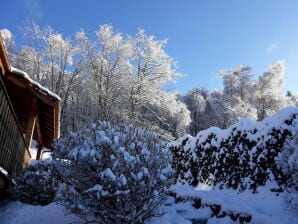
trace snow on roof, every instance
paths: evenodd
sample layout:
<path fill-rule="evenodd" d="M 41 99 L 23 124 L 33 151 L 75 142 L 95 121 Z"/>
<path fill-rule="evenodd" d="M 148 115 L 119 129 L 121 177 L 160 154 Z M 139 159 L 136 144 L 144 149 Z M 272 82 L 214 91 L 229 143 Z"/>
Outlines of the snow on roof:
<path fill-rule="evenodd" d="M 61 99 L 60 97 L 45 87 L 41 85 L 37 82 L 31 79 L 27 73 L 16 68 L 12 66 L 11 67 L 11 71 L 12 73 L 22 77 L 29 81 L 29 85 L 32 87 L 37 87 L 39 92 L 44 95 L 48 95 L 60 101 Z"/>
<path fill-rule="evenodd" d="M 8 173 L 4 168 L 0 166 L 0 173 L 1 171 L 4 175 L 8 175 Z"/>
<path fill-rule="evenodd" d="M 19 75 L 27 79 L 30 79 L 27 73 L 12 66 L 11 67 L 11 72 L 15 74 Z"/>

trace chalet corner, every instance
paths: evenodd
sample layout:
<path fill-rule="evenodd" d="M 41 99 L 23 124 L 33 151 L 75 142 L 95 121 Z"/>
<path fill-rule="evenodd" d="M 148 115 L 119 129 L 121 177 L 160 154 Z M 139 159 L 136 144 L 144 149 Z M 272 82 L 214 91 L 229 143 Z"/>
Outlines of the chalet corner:
<path fill-rule="evenodd" d="M 38 144 L 38 150 L 36 159 L 40 159 L 43 147 L 53 150 L 52 145 L 53 141 L 59 137 L 60 123 L 60 98 L 36 82 L 30 79 L 28 75 L 24 72 L 12 67 L 9 62 L 1 35 L 0 38 L 0 190 L 6 186 L 5 177 L 9 176 L 13 178 L 21 174 L 23 170 L 28 164 L 31 158 L 29 149 L 33 138 Z"/>

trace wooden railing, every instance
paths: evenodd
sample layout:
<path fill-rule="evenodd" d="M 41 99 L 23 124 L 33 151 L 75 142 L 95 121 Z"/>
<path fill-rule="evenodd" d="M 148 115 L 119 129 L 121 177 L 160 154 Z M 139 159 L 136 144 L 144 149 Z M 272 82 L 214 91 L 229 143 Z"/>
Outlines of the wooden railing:
<path fill-rule="evenodd" d="M 8 95 L 0 73 L 0 166 L 6 170 L 13 178 L 21 174 L 23 170 L 24 163 L 24 159 L 26 155 L 28 156 L 26 151 L 24 139 L 16 116 Z"/>

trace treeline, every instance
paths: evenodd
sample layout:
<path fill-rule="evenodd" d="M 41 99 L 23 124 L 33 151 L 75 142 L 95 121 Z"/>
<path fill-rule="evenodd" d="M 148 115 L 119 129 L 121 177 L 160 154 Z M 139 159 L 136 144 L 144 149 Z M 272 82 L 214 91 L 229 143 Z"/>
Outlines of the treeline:
<path fill-rule="evenodd" d="M 37 81 L 61 97 L 61 129 L 62 135 L 69 130 L 79 130 L 97 120 L 104 120 L 116 123 L 123 122 L 144 126 L 158 132 L 162 132 L 166 136 L 178 136 L 185 133 L 195 134 L 199 131 L 214 126 L 225 128 L 238 121 L 240 117 L 248 117 L 256 120 L 260 120 L 286 106 L 291 105 L 297 105 L 298 97 L 290 92 L 285 95 L 280 91 L 284 80 L 284 66 L 282 62 L 273 63 L 258 79 L 251 76 L 251 67 L 238 66 L 234 69 L 219 71 L 223 81 L 224 89 L 211 91 L 195 88 L 191 90 L 184 96 L 174 92 L 164 91 L 165 83 L 176 81 L 182 75 L 175 70 L 176 61 L 165 52 L 166 40 L 158 40 L 153 36 L 147 35 L 144 30 L 140 30 L 133 36 L 126 35 L 114 31 L 111 25 L 102 25 L 95 33 L 97 38 L 90 39 L 83 30 L 76 32 L 73 36 L 65 38 L 50 27 L 41 28 L 33 22 L 27 22 L 24 26 L 22 31 L 25 45 L 16 48 L 12 33 L 6 29 L 0 31 L 5 43 L 12 65 L 27 72 L 32 79 Z"/>
<path fill-rule="evenodd" d="M 216 126 L 220 128 L 227 128 L 231 125 L 237 122 L 240 118 L 244 117 L 259 121 L 287 106 L 298 105 L 298 96 L 289 91 L 285 94 L 282 93 L 282 87 L 284 83 L 284 76 L 285 70 L 283 62 L 279 61 L 267 67 L 269 68 L 260 76 L 256 78 L 251 74 L 252 67 L 238 66 L 231 70 L 225 70 L 219 71 L 223 81 L 223 90 L 217 90 L 209 91 L 205 89 L 201 89 L 195 88 L 189 91 L 186 95 L 181 97 L 182 101 L 186 103 L 191 113 L 191 123 L 189 126 L 189 133 L 194 136 L 201 130 L 205 130 L 211 126 Z"/>
<path fill-rule="evenodd" d="M 71 37 L 64 38 L 61 33 L 57 33 L 50 27 L 40 28 L 37 24 L 30 22 L 23 27 L 23 35 L 26 45 L 16 49 L 12 33 L 6 29 L 1 31 L 12 65 L 23 70 L 28 73 L 30 77 L 48 88 L 62 98 L 61 107 L 61 130 L 63 134 L 70 130 L 78 130 L 97 120 L 104 120 L 112 122 L 126 122 L 144 126 L 157 131 L 165 130 L 168 134 L 176 136 L 184 132 L 190 121 L 189 112 L 184 103 L 178 100 L 177 93 L 163 91 L 163 87 L 167 82 L 174 81 L 181 75 L 175 70 L 176 62 L 164 50 L 166 42 L 158 40 L 153 36 L 147 35 L 144 30 L 139 30 L 133 37 L 113 31 L 112 25 L 103 25 L 95 32 L 96 36 L 95 40 L 89 39 L 83 30 L 77 32 Z"/>

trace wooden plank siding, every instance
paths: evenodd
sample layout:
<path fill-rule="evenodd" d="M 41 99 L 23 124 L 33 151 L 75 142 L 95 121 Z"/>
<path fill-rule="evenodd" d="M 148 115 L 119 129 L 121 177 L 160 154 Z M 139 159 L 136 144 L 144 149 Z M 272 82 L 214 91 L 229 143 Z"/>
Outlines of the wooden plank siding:
<path fill-rule="evenodd" d="M 26 149 L 24 140 L 19 123 L 11 103 L 1 76 L 3 74 L 0 74 L 0 166 L 5 169 L 8 173 L 14 177 L 21 174 L 25 166 L 29 163 L 30 159 L 30 153 Z"/>
<path fill-rule="evenodd" d="M 3 41 L 0 34 L 0 166 L 8 172 L 8 176 L 15 177 L 21 174 L 30 161 L 31 157 L 29 150 L 32 140 L 36 140 L 38 144 L 38 151 L 36 159 L 41 159 L 43 147 L 53 151 L 52 142 L 59 137 L 60 129 L 60 98 L 52 92 L 31 79 L 28 74 L 11 66 L 8 59 Z M 6 176 L 0 171 L 0 181 L 4 180 L 1 176 Z"/>

